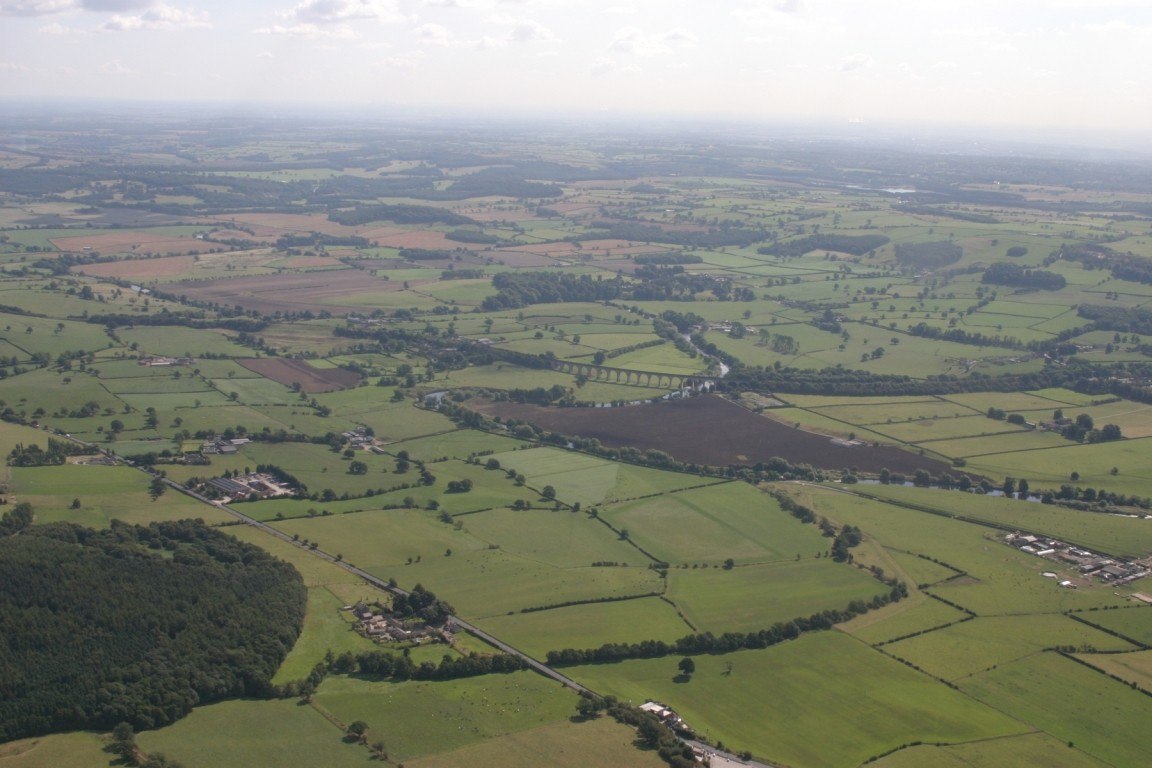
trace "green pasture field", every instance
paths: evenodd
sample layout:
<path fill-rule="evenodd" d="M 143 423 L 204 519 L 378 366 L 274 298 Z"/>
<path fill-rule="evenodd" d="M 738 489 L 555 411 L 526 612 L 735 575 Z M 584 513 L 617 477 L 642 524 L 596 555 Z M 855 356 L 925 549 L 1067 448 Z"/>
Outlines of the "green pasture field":
<path fill-rule="evenodd" d="M 781 510 L 774 499 L 749 485 L 741 483 L 726 483 L 606 506 L 599 514 L 619 530 L 627 530 L 632 540 L 661 560 L 675 564 L 702 563 L 715 566 L 730 558 L 741 564 L 791 560 L 797 556 L 809 557 L 828 548 L 829 543 L 814 526 L 805 525 Z"/>
<path fill-rule="evenodd" d="M 107 336 L 102 325 L 5 313 L 0 313 L 0 338 L 23 351 L 25 360 L 35 353 L 46 353 L 55 359 L 60 353 L 80 350 L 93 352 L 117 345 Z"/>
<path fill-rule="evenodd" d="M 1033 615 L 978 618 L 884 646 L 884 652 L 917 665 L 931 674 L 955 682 L 1000 665 L 1005 665 L 1055 646 L 1091 647 L 1103 651 L 1125 651 L 1136 650 L 1131 644 L 1062 615 Z"/>
<path fill-rule="evenodd" d="M 873 539 L 886 546 L 934 557 L 968 573 L 970 578 L 931 588 L 931 592 L 982 615 L 997 615 L 1053 613 L 1121 603 L 1122 599 L 1114 596 L 1110 587 L 1085 583 L 1077 590 L 1062 589 L 1051 579 L 1042 578 L 1040 572 L 1051 568 L 1051 562 L 1019 551 L 1003 543 L 1000 533 L 978 525 L 839 493 L 813 488 L 789 488 L 801 501 L 837 523 L 849 523 L 860 527 L 868 539 Z"/>
<path fill-rule="evenodd" d="M 620 464 L 572 451 L 546 447 L 497 454 L 491 457 L 499 461 L 503 469 L 513 470 L 526 477 L 526 485 L 539 490 L 550 484 L 556 491 L 556 498 L 568 504 L 579 502 L 583 505 L 601 503 L 607 499 L 617 484 Z"/>
<path fill-rule="evenodd" d="M 443 457 L 466 459 L 472 454 L 489 453 L 493 454 L 478 457 L 481 462 L 486 462 L 488 458 L 515 454 L 526 445 L 523 441 L 510 437 L 475 430 L 457 429 L 450 421 L 438 414 L 434 414 L 439 421 L 440 430 L 410 439 L 392 443 L 382 446 L 391 454 L 395 454 L 402 450 L 407 450 L 411 457 L 426 461 Z"/>
<path fill-rule="evenodd" d="M 300 395 L 284 385 L 269 379 L 261 378 L 245 378 L 243 379 L 215 379 L 209 381 L 217 392 L 236 392 L 240 401 L 248 405 L 290 405 L 300 402 Z"/>
<path fill-rule="evenodd" d="M 259 332 L 258 336 L 264 338 L 267 345 L 279 349 L 283 352 L 298 353 L 304 352 L 317 354 L 325 357 L 343 350 L 349 341 L 334 336 L 331 329 L 343 324 L 341 320 L 331 319 L 329 320 L 299 321 L 288 323 L 273 323 Z M 235 355 L 239 357 L 250 357 L 254 352 L 248 348 L 240 348 L 244 350 Z"/>
<path fill-rule="evenodd" d="M 621 355 L 611 360 L 611 366 L 616 367 L 663 373 L 684 374 L 695 374 L 704 372 L 707 366 L 702 357 L 691 358 L 668 343 L 638 350 Z"/>
<path fill-rule="evenodd" d="M 659 388 L 610 383 L 599 381 L 590 381 L 575 389 L 575 396 L 577 400 L 594 403 L 633 402 L 662 397 L 668 394 L 668 390 Z"/>
<path fill-rule="evenodd" d="M 1152 605 L 1145 603 L 1132 601 L 1134 604 L 1118 610 L 1087 612 L 1079 614 L 1081 618 L 1148 645 L 1152 645 Z"/>
<path fill-rule="evenodd" d="M 253 353 L 251 348 L 242 346 L 232 341 L 227 332 L 212 330 L 206 330 L 176 326 L 138 326 L 134 327 L 118 329 L 117 334 L 125 345 L 137 344 L 140 352 L 155 355 L 200 357 L 206 355 L 218 355 L 228 357 L 250 357 Z M 198 362 L 193 367 L 200 367 Z M 190 368 L 183 372 L 190 372 Z"/>
<path fill-rule="evenodd" d="M 859 406 L 851 405 L 828 406 L 820 408 L 819 413 L 829 417 L 855 424 L 870 426 L 935 419 L 961 418 L 984 414 L 967 407 L 956 405 L 937 399 L 906 403 L 892 403 L 888 404 L 874 403 Z"/>
<path fill-rule="evenodd" d="M 12 495 L 16 501 L 32 503 L 38 523 L 68 521 L 96 528 L 106 528 L 114 518 L 129 523 L 144 523 L 191 518 L 202 518 L 210 523 L 232 519 L 226 513 L 199 502 L 170 489 L 157 501 L 152 501 L 148 491 L 150 479 L 145 473 L 122 466 L 94 466 L 70 464 L 56 467 L 11 467 Z M 80 509 L 70 509 L 73 499 L 80 499 Z"/>
<path fill-rule="evenodd" d="M 305 620 L 302 632 L 272 681 L 278 684 L 307 678 L 316 664 L 323 661 L 328 650 L 337 655 L 345 652 L 360 653 L 372 651 L 377 647 L 375 643 L 353 630 L 353 613 L 339 610 L 346 603 L 325 587 L 310 587 L 308 593 Z M 381 593 L 365 586 L 363 591 Z"/>
<path fill-rule="evenodd" d="M 363 721 L 369 725 L 369 744 L 379 739 L 385 742 L 392 760 L 405 763 L 414 758 L 457 749 L 508 734 L 561 722 L 574 715 L 576 696 L 532 671 L 440 682 L 372 682 L 344 677 L 329 677 L 319 688 L 314 699 L 319 706 L 344 722 Z"/>
<path fill-rule="evenodd" d="M 69 412 L 82 408 L 89 401 L 95 401 L 102 411 L 110 407 L 117 415 L 122 411 L 124 403 L 105 389 L 97 378 L 87 373 L 61 374 L 49 369 L 38 369 L 0 380 L 0 398 L 17 413 L 22 413 L 31 419 L 37 407 L 44 409 L 50 416 L 45 420 L 53 424 L 60 419 L 51 415 L 61 408 Z M 81 420 L 94 422 L 103 416 L 95 416 Z M 65 378 L 72 379 L 66 383 Z"/>
<path fill-rule="evenodd" d="M 503 551 L 560 568 L 577 568 L 589 566 L 597 562 L 612 562 L 647 567 L 649 559 L 599 521 L 584 514 L 565 510 L 537 509 L 518 511 L 505 508 L 497 508 L 457 518 L 468 534 L 487 546 L 498 545 Z"/>
<path fill-rule="evenodd" d="M 1074 510 L 1055 505 L 1047 505 L 1000 497 L 954 491 L 887 485 L 869 485 L 865 492 L 869 495 L 924 506 L 952 515 L 959 515 L 996 524 L 1041 533 L 1089 548 L 1120 556 L 1141 557 L 1152 554 L 1152 521 L 1106 514 Z"/>
<path fill-rule="evenodd" d="M 107 374 L 107 367 L 101 367 L 100 382 L 109 392 L 118 396 L 123 395 L 188 394 L 202 397 L 206 392 L 214 396 L 218 393 L 201 378 L 183 374 L 178 379 L 173 377 L 172 369 L 146 368 L 141 370 L 156 371 L 154 373 L 132 378 L 110 378 Z"/>
<path fill-rule="evenodd" d="M 1075 407 L 1088 407 L 1098 400 L 1100 396 L 1089 395 L 1062 388 L 1050 388 L 1027 393 L 1040 397 L 1057 401 L 1060 407 L 1066 409 L 1070 406 Z"/>
<path fill-rule="evenodd" d="M 618 467 L 617 483 L 610 496 L 613 500 L 626 501 L 661 493 L 668 493 L 698 486 L 716 486 L 724 484 L 730 481 L 704 478 L 694 474 L 666 471 L 620 463 Z"/>
<path fill-rule="evenodd" d="M 1070 474 L 1077 471 L 1081 477 L 1074 485 L 1102 489 L 1145 497 L 1152 496 L 1152 465 L 1146 460 L 1152 442 L 1147 438 L 1094 444 L 1081 444 L 1070 443 L 1065 447 L 975 457 L 967 462 L 967 471 L 992 477 L 1009 476 L 1028 479 L 1034 488 L 1055 488 L 1070 482 Z M 1111 473 L 1113 466 L 1118 470 L 1116 476 Z"/>
<path fill-rule="evenodd" d="M 1078 654 L 1077 658 L 1109 674 L 1117 677 L 1146 691 L 1152 690 L 1152 651 L 1144 650 L 1131 653 L 1119 654 Z"/>
<path fill-rule="evenodd" d="M 111 756 L 103 750 L 107 743 L 106 736 L 90 732 L 72 732 L 19 740 L 0 745 L 0 763 L 7 768 L 58 768 L 63 765 L 72 768 L 108 768 Z"/>
<path fill-rule="evenodd" d="M 1124 436 L 1128 438 L 1137 438 L 1152 435 L 1152 405 L 1143 404 L 1125 400 L 1120 400 L 1115 402 L 1097 405 L 1088 408 L 1071 410 L 1064 415 L 1074 419 L 1081 413 L 1086 413 L 1093 418 L 1097 428 L 1109 423 L 1114 423 L 1121 427 Z"/>
<path fill-rule="evenodd" d="M 1025 427 L 1016 427 L 1003 421 L 991 420 L 984 416 L 973 415 L 935 419 L 921 419 L 913 421 L 895 422 L 891 424 L 879 424 L 872 427 L 872 431 L 885 435 L 888 439 L 915 444 L 961 437 L 1011 434 L 1027 431 Z"/>
<path fill-rule="evenodd" d="M 548 651 L 569 648 L 595 648 L 607 643 L 629 643 L 652 639 L 672 641 L 693 631 L 677 614 L 673 606 L 657 597 L 646 597 L 640 599 L 572 606 L 522 614 L 487 617 L 480 622 L 482 628 L 518 649 L 542 660 Z"/>
<path fill-rule="evenodd" d="M 797 407 L 822 413 L 829 408 L 840 407 L 876 407 L 882 410 L 890 406 L 904 406 L 916 404 L 930 404 L 938 402 L 938 397 L 913 396 L 895 397 L 873 396 L 850 397 L 846 396 L 835 396 L 800 394 L 790 394 L 781 396 L 787 402 Z"/>
<path fill-rule="evenodd" d="M 730 570 L 715 567 L 698 569 L 672 568 L 668 576 L 668 596 L 698 630 L 719 633 L 729 631 L 747 632 L 770 628 L 773 624 L 829 609 L 844 609 L 853 600 L 867 600 L 890 589 L 857 568 L 827 559 L 804 559 L 799 561 L 762 565 L 739 566 Z"/>
<path fill-rule="evenodd" d="M 651 697 L 675 709 L 692 727 L 711 740 L 722 740 L 731 750 L 751 750 L 754 755 L 784 764 L 817 768 L 858 765 L 873 756 L 912 741 L 952 743 L 999 737 L 1028 731 L 1028 727 L 874 651 L 840 632 L 819 632 L 764 650 L 695 657 L 696 671 L 688 683 L 677 682 L 676 657 L 570 668 L 567 673 L 601 693 L 613 694 L 637 704 Z"/>
<path fill-rule="evenodd" d="M 148 753 L 158 752 L 185 765 L 194 766 L 230 765 L 274 765 L 286 768 L 312 768 L 319 765 L 339 767 L 371 765 L 370 752 L 361 745 L 343 743 L 343 731 L 323 716 L 317 708 L 301 704 L 295 699 L 265 701 L 253 700 L 234 700 L 197 708 L 188 717 L 163 729 L 138 733 L 137 742 Z"/>
<path fill-rule="evenodd" d="M 964 437 L 953 439 L 938 439 L 921 442 L 923 446 L 941 454 L 952 457 L 974 457 L 1020 451 L 1038 450 L 1068 446 L 1068 441 L 1057 433 L 1048 431 L 1029 430 L 1024 432 L 1016 432 L 974 437 Z"/>
<path fill-rule="evenodd" d="M 1106 768 L 1107 764 L 1045 733 L 1038 732 L 988 741 L 982 741 L 953 745 L 937 746 L 924 744 L 903 749 L 870 764 L 876 768 L 921 768 L 926 765 L 935 768 L 999 768 L 1008 765 L 1020 768 Z"/>
<path fill-rule="evenodd" d="M 916 584 L 934 584 L 956 576 L 954 571 L 929 560 L 897 550 L 889 550 L 888 554 L 895 561 L 906 576 Z"/>
<path fill-rule="evenodd" d="M 1147 756 L 1147 724 L 1152 716 L 1152 700 L 1125 685 L 1053 653 L 1044 653 L 1001 666 L 961 682 L 961 690 L 997 709 L 1013 712 L 1016 717 L 1101 760 L 1116 766 L 1137 766 L 1145 763 Z"/>
<path fill-rule="evenodd" d="M 896 604 L 896 608 L 905 607 L 907 609 L 892 614 L 874 622 L 869 622 L 872 612 L 839 625 L 839 629 L 869 644 L 885 643 L 899 637 L 931 629 L 965 619 L 966 614 L 939 601 L 917 593 Z"/>
<path fill-rule="evenodd" d="M 393 403 L 375 399 L 372 392 L 366 392 L 367 388 L 359 388 L 343 393 L 316 396 L 319 403 L 326 405 L 331 403 L 336 416 L 354 423 L 372 427 L 378 441 L 388 444 L 420 436 L 457 429 L 446 417 L 433 411 L 414 407 L 411 401 Z M 386 395 L 391 389 L 385 389 L 380 393 Z"/>
<path fill-rule="evenodd" d="M 574 379 L 572 375 L 544 369 L 528 369 L 508 363 L 496 363 L 491 365 L 473 366 L 460 370 L 454 370 L 446 373 L 445 383 L 453 387 L 469 387 L 499 389 L 532 388 L 539 387 L 548 388 L 558 384 L 563 387 L 574 387 Z"/>
<path fill-rule="evenodd" d="M 626 765 L 638 768 L 661 768 L 665 763 L 652 751 L 638 750 L 634 743 L 634 731 L 630 727 L 618 724 L 610 718 L 602 717 L 591 721 L 575 723 L 567 722 L 541 726 L 500 736 L 478 743 L 404 762 L 410 768 L 458 768 L 463 765 L 472 768 L 538 768 L 544 759 L 553 768 L 585 768 L 590 765 L 597 766 Z"/>
<path fill-rule="evenodd" d="M 435 513 L 410 510 L 381 510 L 363 513 L 299 519 L 274 523 L 281 530 L 319 543 L 319 547 L 383 578 L 396 578 L 402 586 L 409 587 L 420 582 L 453 604 L 466 616 L 490 616 L 544 604 L 658 592 L 661 588 L 658 575 L 645 568 L 592 568 L 590 563 L 602 558 L 593 556 L 584 567 L 562 569 L 514 551 L 503 551 L 504 541 L 483 541 L 469 533 L 472 516 L 463 517 L 460 530 L 439 521 Z M 528 530 L 544 537 L 570 523 L 565 518 L 572 513 L 543 510 L 522 511 L 524 530 L 509 530 L 506 534 L 509 548 L 529 540 Z M 638 553 L 630 558 L 641 564 Z M 611 554 L 619 554 L 615 548 L 605 550 Z"/>
<path fill-rule="evenodd" d="M 156 392 L 148 393 L 126 393 L 117 395 L 123 402 L 143 413 L 147 407 L 153 407 L 161 414 L 171 414 L 177 411 L 187 411 L 190 405 L 195 410 L 197 400 L 206 408 L 218 407 L 230 407 L 228 398 L 218 390 L 202 389 L 198 391 L 171 392 L 165 393 Z"/>

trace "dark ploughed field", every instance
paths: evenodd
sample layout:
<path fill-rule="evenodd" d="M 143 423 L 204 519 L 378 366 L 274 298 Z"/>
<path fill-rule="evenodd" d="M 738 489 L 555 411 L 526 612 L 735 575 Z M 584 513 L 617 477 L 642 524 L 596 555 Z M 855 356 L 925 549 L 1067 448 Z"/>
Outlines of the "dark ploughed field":
<path fill-rule="evenodd" d="M 751 412 L 718 396 L 709 395 L 661 403 L 610 408 L 556 408 L 505 402 L 472 402 L 469 406 L 489 416 L 522 420 L 561 434 L 598 439 L 602 444 L 613 447 L 631 446 L 641 450 L 658 449 L 682 462 L 721 466 L 732 464 L 754 465 L 774 457 L 827 469 L 852 468 L 875 474 L 883 468 L 910 475 L 920 468 L 938 476 L 951 468 L 946 464 L 891 446 L 865 446 L 849 447 L 833 443 L 829 437 L 796 429 Z"/>

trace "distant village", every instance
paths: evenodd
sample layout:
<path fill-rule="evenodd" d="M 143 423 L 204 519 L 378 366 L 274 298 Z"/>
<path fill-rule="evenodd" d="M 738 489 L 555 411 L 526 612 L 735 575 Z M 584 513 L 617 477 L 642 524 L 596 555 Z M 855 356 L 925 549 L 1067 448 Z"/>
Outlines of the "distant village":
<path fill-rule="evenodd" d="M 1086 579 L 1096 578 L 1105 583 L 1120 586 L 1152 574 L 1148 561 L 1131 561 L 1107 556 L 1051 538 L 1017 532 L 1005 535 L 1005 542 L 1021 551 L 1043 558 L 1060 562 L 1077 569 L 1080 575 Z M 1060 586 L 1072 589 L 1077 587 L 1076 582 L 1066 579 L 1059 581 Z M 1045 576 L 1057 579 L 1057 574 L 1046 571 Z"/>

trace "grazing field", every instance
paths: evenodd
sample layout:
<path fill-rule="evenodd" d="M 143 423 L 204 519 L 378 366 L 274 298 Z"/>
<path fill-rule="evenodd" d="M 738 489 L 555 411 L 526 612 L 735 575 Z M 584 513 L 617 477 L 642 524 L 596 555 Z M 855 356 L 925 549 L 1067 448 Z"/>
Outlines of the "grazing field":
<path fill-rule="evenodd" d="M 978 618 L 884 646 L 884 652 L 912 663 L 938 677 L 954 682 L 1000 665 L 1004 665 L 1056 646 L 1084 648 L 1094 648 L 1101 651 L 1125 651 L 1136 650 L 1131 644 L 1064 616 L 1056 615 L 1035 615 L 1023 617 L 998 617 Z"/>
<path fill-rule="evenodd" d="M 602 717 L 588 722 L 551 724 L 499 736 L 484 742 L 408 761 L 404 764 L 413 768 L 456 768 L 463 765 L 472 768 L 536 768 L 544 764 L 558 768 L 585 768 L 590 765 L 626 765 L 638 768 L 660 768 L 666 764 L 652 751 L 638 751 L 634 744 L 634 730 Z"/>
<path fill-rule="evenodd" d="M 610 505 L 601 510 L 601 516 L 619 530 L 627 530 L 631 539 L 663 561 L 678 565 L 700 564 L 719 565 L 729 558 L 741 564 L 791 560 L 797 556 L 810 557 L 825 550 L 829 544 L 815 527 L 805 525 L 782 511 L 775 499 L 744 483 L 724 483 Z"/>
<path fill-rule="evenodd" d="M 640 599 L 571 606 L 527 613 L 484 618 L 480 623 L 482 628 L 538 659 L 544 659 L 548 651 L 569 648 L 595 648 L 607 643 L 632 643 L 652 639 L 658 639 L 670 642 L 691 633 L 691 628 L 676 612 L 676 607 L 657 597 L 645 597 Z"/>
<path fill-rule="evenodd" d="M 1147 723 L 1152 715 L 1152 699 L 1125 685 L 1053 653 L 1043 653 L 985 672 L 960 683 L 961 690 L 993 707 L 1014 712 L 1020 719 L 1111 765 L 1138 766 L 1145 762 L 1148 754 Z"/>
<path fill-rule="evenodd" d="M 388 745 L 390 755 L 398 762 L 457 749 L 503 735 L 563 722 L 574 714 L 576 697 L 571 692 L 531 671 L 439 682 L 373 682 L 351 678 L 331 677 L 322 684 L 315 697 L 316 704 L 346 723 L 361 719 L 369 725 L 369 742 L 380 738 Z"/>
<path fill-rule="evenodd" d="M 873 615 L 868 614 L 841 625 L 840 629 L 869 644 L 885 643 L 897 638 L 932 629 L 967 618 L 967 614 L 942 602 L 919 595 L 897 604 L 897 607 L 903 609 L 878 621 L 872 621 Z"/>
<path fill-rule="evenodd" d="M 739 566 L 735 568 L 672 569 L 669 573 L 668 597 L 681 609 L 687 619 L 700 630 L 721 634 L 725 632 L 750 632 L 769 628 L 774 624 L 829 609 L 844 609 L 854 600 L 867 601 L 874 597 L 888 592 L 889 588 L 858 569 L 827 559 L 806 559 L 798 561 L 766 565 Z"/>
<path fill-rule="evenodd" d="M 63 765 L 72 768 L 107 768 L 110 762 L 108 753 L 104 751 L 106 741 L 104 736 L 88 732 L 74 732 L 19 740 L 0 745 L 0 764 L 8 768 L 56 768 Z"/>
<path fill-rule="evenodd" d="M 1105 768 L 1108 764 L 1045 733 L 1033 733 L 981 742 L 942 746 L 919 745 L 900 750 L 871 764 L 877 768 L 919 768 L 924 765 L 939 768 L 997 768 L 1008 765 L 1024 768 Z"/>
<path fill-rule="evenodd" d="M 164 729 L 139 734 L 136 741 L 144 751 L 161 753 L 185 765 L 275 765 L 287 768 L 303 768 L 321 765 L 338 767 L 371 765 L 369 751 L 359 745 L 342 743 L 343 731 L 331 722 L 316 708 L 289 699 L 267 701 L 245 700 L 229 701 L 199 708 L 186 718 Z"/>
<path fill-rule="evenodd" d="M 877 472 L 882 468 L 910 473 L 921 467 L 935 474 L 946 469 L 946 465 L 895 448 L 866 446 L 846 447 L 830 442 L 827 437 L 790 428 L 768 418 L 756 418 L 746 410 L 721 398 L 708 396 L 691 398 L 666 403 L 618 408 L 572 408 L 554 409 L 508 403 L 478 404 L 474 406 L 486 414 L 521 419 L 564 434 L 598 439 L 605 445 L 616 447 L 631 446 L 643 451 L 653 449 L 664 451 L 683 462 L 722 466 L 734 463 L 752 465 L 779 456 L 793 463 L 805 463 L 828 468 L 857 467 L 864 471 Z"/>
<path fill-rule="evenodd" d="M 785 764 L 828 768 L 859 764 L 871 757 L 912 741 L 955 743 L 1025 733 L 1030 727 L 943 686 L 839 632 L 821 632 L 761 651 L 743 651 L 720 656 L 696 656 L 696 671 L 689 682 L 677 681 L 677 658 L 666 658 L 581 667 L 568 670 L 577 680 L 596 689 L 638 703 L 652 697 L 674 708 L 688 723 L 710 739 L 723 741 L 730 749 L 751 751 L 754 755 Z M 836 728 L 827 728 L 830 717 L 838 723 Z M 744 716 L 749 710 L 759 714 L 753 719 Z"/>

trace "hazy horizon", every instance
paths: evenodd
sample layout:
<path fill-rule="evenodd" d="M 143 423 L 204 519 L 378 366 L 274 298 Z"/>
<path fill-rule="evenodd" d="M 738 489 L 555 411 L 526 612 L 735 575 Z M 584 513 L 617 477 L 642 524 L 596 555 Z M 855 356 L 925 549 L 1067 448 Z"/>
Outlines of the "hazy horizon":
<path fill-rule="evenodd" d="M 1077 143 L 1119 145 L 1152 128 L 1152 106 L 1143 92 L 1152 64 L 1144 49 L 1152 37 L 1152 6 L 1124 0 L 988 0 L 951 4 L 883 0 L 865 5 L 839 0 L 732 0 L 715 4 L 544 0 L 260 0 L 242 5 L 206 0 L 1 0 L 0 100 L 38 103 L 104 99 L 246 105 L 263 112 L 283 105 L 432 114 L 467 114 L 486 119 L 589 115 L 611 120 L 681 120 L 743 125 L 805 123 L 886 127 L 913 123 L 962 130 L 981 125 L 1010 136 L 1013 130 L 1079 137 Z"/>

